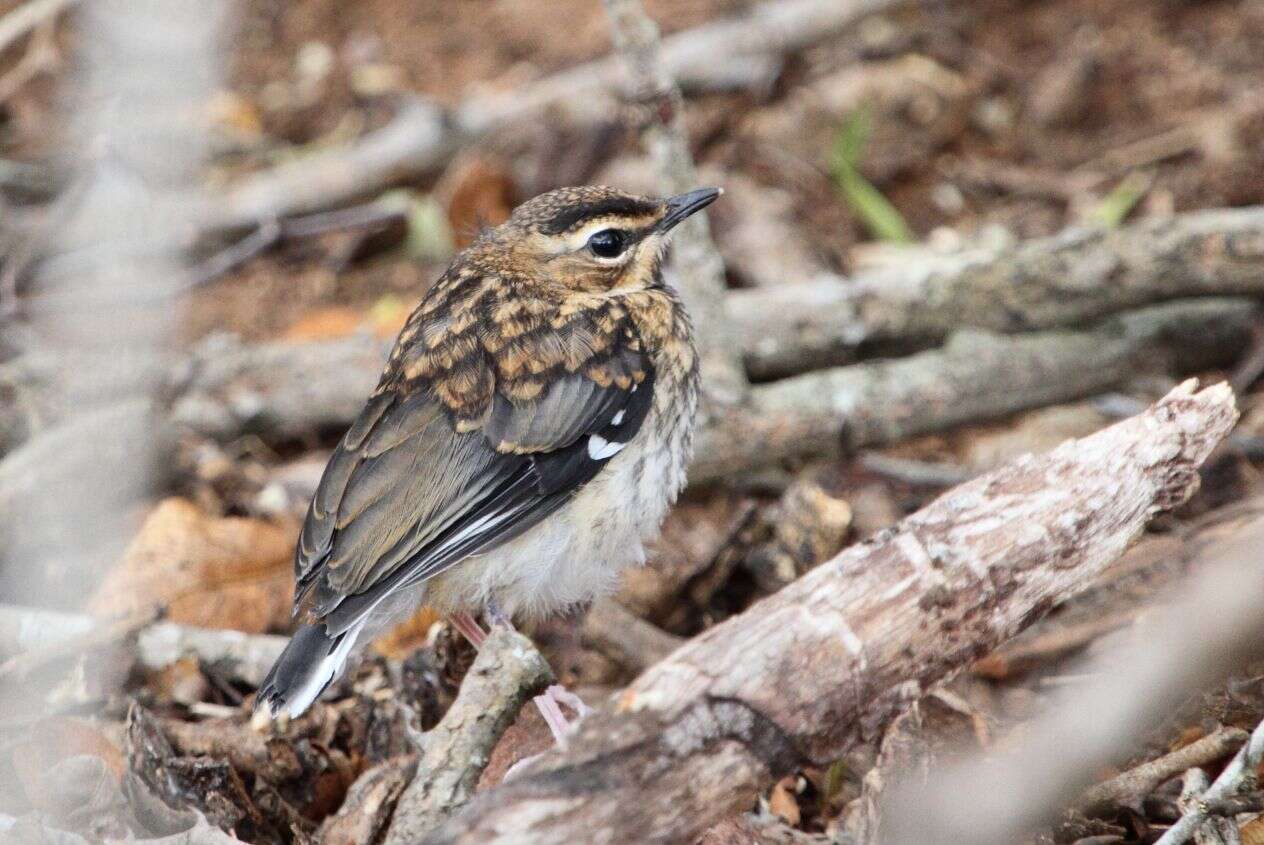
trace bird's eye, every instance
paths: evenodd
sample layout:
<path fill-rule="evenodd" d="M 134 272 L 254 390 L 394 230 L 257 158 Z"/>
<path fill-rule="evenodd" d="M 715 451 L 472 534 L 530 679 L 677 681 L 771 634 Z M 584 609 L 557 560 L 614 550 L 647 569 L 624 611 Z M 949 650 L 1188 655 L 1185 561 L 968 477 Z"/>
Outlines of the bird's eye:
<path fill-rule="evenodd" d="M 618 256 L 624 251 L 627 239 L 625 233 L 616 229 L 606 229 L 594 233 L 588 240 L 588 246 L 594 255 L 603 258 L 614 258 Z"/>

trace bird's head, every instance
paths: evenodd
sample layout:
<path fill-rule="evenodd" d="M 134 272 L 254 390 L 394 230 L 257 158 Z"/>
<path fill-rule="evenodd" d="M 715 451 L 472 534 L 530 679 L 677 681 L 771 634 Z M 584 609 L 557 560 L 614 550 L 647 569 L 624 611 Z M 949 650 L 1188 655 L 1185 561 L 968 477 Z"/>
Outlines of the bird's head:
<path fill-rule="evenodd" d="M 704 188 L 666 199 L 642 197 L 599 185 L 557 189 L 543 194 L 519 206 L 507 222 L 487 233 L 482 240 L 486 251 L 512 263 L 514 271 L 573 290 L 594 292 L 644 289 L 658 284 L 661 259 L 673 227 L 714 201 L 722 192 L 717 188 Z"/>

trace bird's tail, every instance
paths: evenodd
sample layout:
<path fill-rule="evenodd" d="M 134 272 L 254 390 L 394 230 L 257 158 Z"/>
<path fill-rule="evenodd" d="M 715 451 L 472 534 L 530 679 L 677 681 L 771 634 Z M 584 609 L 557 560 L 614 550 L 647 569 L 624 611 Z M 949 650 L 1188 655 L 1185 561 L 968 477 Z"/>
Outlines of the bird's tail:
<path fill-rule="evenodd" d="M 347 657 L 359 634 L 360 624 L 334 636 L 328 635 L 325 624 L 319 622 L 299 628 L 265 678 L 256 696 L 254 722 L 265 724 L 281 714 L 293 719 L 305 712 L 327 686 L 341 673 Z"/>

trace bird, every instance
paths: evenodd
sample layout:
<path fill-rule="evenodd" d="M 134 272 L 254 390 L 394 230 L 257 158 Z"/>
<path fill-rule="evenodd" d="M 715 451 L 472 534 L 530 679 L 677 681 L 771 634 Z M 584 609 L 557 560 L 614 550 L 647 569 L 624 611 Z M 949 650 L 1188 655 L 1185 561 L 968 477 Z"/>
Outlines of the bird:
<path fill-rule="evenodd" d="M 699 364 L 690 317 L 661 270 L 673 227 L 718 199 L 722 189 L 705 187 L 663 200 L 601 186 L 558 188 L 521 204 L 501 225 L 485 229 L 455 258 L 408 317 L 377 386 L 331 456 L 307 511 L 296 547 L 294 615 L 302 622 L 257 691 L 253 722 L 299 717 L 340 674 L 353 650 L 425 604 L 444 616 L 477 647 L 481 644 L 480 613 L 494 625 L 537 620 L 583 605 L 616 588 L 620 571 L 645 562 L 644 542 L 653 537 L 685 482 L 699 396 Z M 584 710 L 563 688 L 554 685 L 535 700 L 560 743 L 568 725 L 558 704 Z"/>

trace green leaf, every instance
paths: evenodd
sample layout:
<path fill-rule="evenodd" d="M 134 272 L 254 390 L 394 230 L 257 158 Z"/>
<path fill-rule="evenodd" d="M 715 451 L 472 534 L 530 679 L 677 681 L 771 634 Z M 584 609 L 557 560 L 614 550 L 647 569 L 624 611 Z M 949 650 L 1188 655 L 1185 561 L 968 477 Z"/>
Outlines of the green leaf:
<path fill-rule="evenodd" d="M 879 240 L 896 243 L 912 243 L 916 238 L 896 207 L 859 171 L 871 130 L 871 118 L 867 109 L 862 108 L 854 112 L 844 120 L 835 138 L 831 153 L 831 167 L 836 187 L 844 200 L 871 234 Z"/>
<path fill-rule="evenodd" d="M 861 163 L 872 129 L 872 117 L 868 107 L 861 107 L 845 117 L 836 135 L 832 151 L 831 165 L 835 173 L 842 169 L 856 170 Z"/>
<path fill-rule="evenodd" d="M 1150 174 L 1139 171 L 1135 171 L 1130 173 L 1105 197 L 1085 215 L 1085 223 L 1094 224 L 1107 228 L 1115 228 L 1122 224 L 1153 184 L 1153 178 Z"/>

